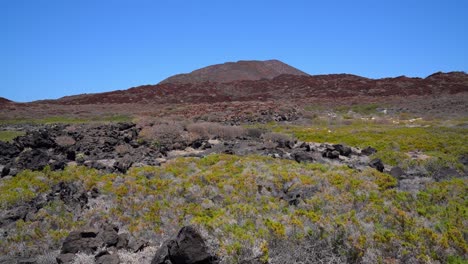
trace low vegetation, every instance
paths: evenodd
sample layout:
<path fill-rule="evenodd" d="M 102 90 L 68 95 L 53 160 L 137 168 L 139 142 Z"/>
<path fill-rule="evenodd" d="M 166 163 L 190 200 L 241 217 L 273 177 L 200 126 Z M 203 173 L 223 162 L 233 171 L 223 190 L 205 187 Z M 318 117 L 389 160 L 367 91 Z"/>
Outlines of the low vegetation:
<path fill-rule="evenodd" d="M 256 155 L 240 156 L 221 154 L 213 154 L 200 158 L 178 158 L 170 160 L 160 166 L 133 167 L 125 173 L 109 173 L 81 166 L 68 166 L 62 171 L 52 171 L 47 167 L 41 171 L 24 170 L 14 177 L 0 179 L 0 210 L 5 211 L 22 206 L 50 193 L 54 186 L 60 183 L 78 183 L 89 193 L 98 190 L 99 196 L 91 198 L 84 209 L 72 210 L 61 200 L 54 199 L 7 228 L 8 235 L 0 241 L 0 255 L 15 255 L 42 254 L 52 249 L 59 249 L 64 239 L 71 231 L 97 223 L 110 222 L 119 226 L 121 231 L 150 242 L 155 248 L 172 235 L 182 226 L 193 225 L 201 231 L 209 247 L 222 257 L 222 263 L 238 263 L 243 260 L 256 259 L 263 263 L 314 263 L 321 262 L 332 263 L 465 263 L 468 255 L 467 229 L 468 223 L 468 178 L 446 177 L 436 181 L 428 177 L 418 178 L 414 189 L 404 190 L 396 178 L 371 168 L 357 170 L 344 166 L 307 163 Z M 281 145 L 285 149 L 296 140 L 315 142 L 341 143 L 362 148 L 372 146 L 378 150 L 371 158 L 381 158 L 386 165 L 397 165 L 407 170 L 415 166 L 426 167 L 429 176 L 435 171 L 446 168 L 455 168 L 466 175 L 465 168 L 460 158 L 468 154 L 468 133 L 465 119 L 448 124 L 444 121 L 415 119 L 408 116 L 390 117 L 374 115 L 377 110 L 374 104 L 343 109 L 326 116 L 314 116 L 307 124 L 271 123 L 241 127 L 209 122 L 192 122 L 180 120 L 138 120 L 139 143 L 161 147 L 178 145 L 182 149 L 199 139 L 239 140 L 243 137 L 260 140 L 266 149 Z M 58 146 L 65 147 L 77 143 L 69 136 L 59 136 L 54 139 Z M 122 144 L 115 147 L 117 153 L 124 155 L 133 151 L 133 146 Z M 0 140 L 11 140 L 21 132 L 2 131 Z M 92 258 L 82 253 L 79 258 Z"/>
<path fill-rule="evenodd" d="M 108 174 L 83 167 L 68 167 L 63 171 L 52 172 L 47 168 L 41 172 L 22 171 L 18 176 L 0 182 L 0 209 L 4 210 L 26 202 L 43 193 L 48 193 L 53 185 L 59 182 L 82 182 L 86 189 L 98 188 L 102 194 L 91 203 L 90 208 L 78 214 L 66 211 L 60 202 L 50 203 L 26 220 L 18 220 L 9 237 L 0 241 L 0 254 L 24 253 L 28 251 L 42 250 L 46 247 L 58 248 L 60 243 L 71 230 L 99 221 L 109 220 L 136 236 L 158 243 L 174 233 L 181 226 L 191 224 L 199 227 L 208 238 L 208 242 L 227 263 L 233 263 L 254 256 L 266 263 L 287 263 L 293 256 L 308 254 L 311 259 L 327 258 L 332 264 L 344 261 L 370 263 L 393 263 L 398 258 L 402 263 L 411 262 L 454 261 L 463 259 L 468 253 L 466 230 L 468 181 L 464 179 L 455 179 L 439 182 L 427 182 L 419 192 L 411 193 L 399 190 L 395 178 L 372 169 L 357 171 L 346 167 L 299 163 L 291 161 L 258 156 L 239 157 L 231 155 L 216 154 L 201 158 L 179 158 L 157 167 L 133 168 L 124 175 Z M 300 194 L 296 202 L 291 202 L 289 194 Z"/>
<path fill-rule="evenodd" d="M 53 116 L 37 119 L 22 118 L 6 119 L 0 119 L 0 124 L 53 124 L 57 123 L 66 124 L 77 124 L 90 123 L 113 122 L 128 122 L 133 120 L 132 116 L 122 115 L 109 115 L 99 116 L 97 115 L 92 117 L 79 117 L 57 116 Z"/>
<path fill-rule="evenodd" d="M 26 133 L 19 131 L 0 131 L 0 141 L 5 141 L 7 142 L 12 140 L 18 136 L 24 135 Z"/>
<path fill-rule="evenodd" d="M 324 118 L 317 120 L 311 125 L 283 125 L 275 123 L 271 123 L 260 127 L 283 133 L 292 135 L 298 139 L 304 141 L 336 143 L 342 143 L 363 148 L 371 146 L 379 150 L 373 157 L 382 159 L 387 164 L 400 166 L 405 168 L 422 165 L 436 167 L 454 167 L 460 169 L 464 168 L 458 158 L 468 153 L 468 128 L 461 126 L 447 126 L 441 121 L 427 121 L 420 119 L 401 120 L 388 118 L 384 119 L 369 118 L 344 121 L 338 117 L 336 118 Z"/>

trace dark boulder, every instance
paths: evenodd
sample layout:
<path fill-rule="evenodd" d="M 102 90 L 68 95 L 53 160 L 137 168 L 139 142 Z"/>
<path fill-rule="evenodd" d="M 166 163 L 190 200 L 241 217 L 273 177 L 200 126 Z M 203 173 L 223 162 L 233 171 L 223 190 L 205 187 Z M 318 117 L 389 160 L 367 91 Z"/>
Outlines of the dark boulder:
<path fill-rule="evenodd" d="M 332 159 L 336 159 L 339 158 L 340 152 L 336 150 L 332 150 L 329 149 L 325 150 L 325 152 L 323 152 L 322 156 L 326 158 Z"/>
<path fill-rule="evenodd" d="M 301 201 L 301 193 L 298 191 L 294 192 L 292 192 L 287 194 L 288 196 L 288 204 L 291 205 L 298 206 Z"/>
<path fill-rule="evenodd" d="M 63 160 L 56 160 L 51 163 L 50 162 L 50 166 L 51 170 L 63 170 L 65 167 L 66 166 L 66 162 Z"/>
<path fill-rule="evenodd" d="M 117 245 L 119 241 L 118 228 L 114 226 L 108 225 L 106 225 L 103 229 L 103 230 L 99 232 L 98 237 L 98 239 L 100 239 L 104 245 L 108 247 L 115 246 Z"/>
<path fill-rule="evenodd" d="M 94 187 L 90 190 L 90 194 L 91 198 L 97 198 L 100 194 L 100 192 L 98 188 Z"/>
<path fill-rule="evenodd" d="M 83 208 L 88 202 L 88 197 L 85 189 L 83 185 L 79 182 L 60 182 L 53 186 L 51 192 L 47 196 L 47 201 L 56 200 L 60 200 L 64 202 L 64 204 L 72 208 L 78 207 Z"/>
<path fill-rule="evenodd" d="M 279 139 L 275 142 L 277 142 L 279 148 L 284 148 L 293 149 L 294 147 L 294 143 L 295 145 L 294 141 L 286 139 Z"/>
<path fill-rule="evenodd" d="M 20 154 L 16 163 L 17 167 L 24 169 L 37 170 L 41 170 L 46 166 L 47 166 L 50 159 L 49 155 L 46 150 L 38 149 L 33 149 L 31 150 L 26 150 L 20 153 Z"/>
<path fill-rule="evenodd" d="M 48 131 L 46 130 L 39 130 L 41 131 L 36 131 L 28 132 L 26 135 L 18 137 L 14 140 L 15 144 L 21 149 L 28 148 L 52 148 L 56 146 L 55 142 L 51 137 Z"/>
<path fill-rule="evenodd" d="M 18 155 L 20 151 L 17 146 L 14 145 L 7 142 L 0 141 L 0 162 L 8 161 L 10 159 L 17 156 Z"/>
<path fill-rule="evenodd" d="M 24 219 L 31 209 L 28 205 L 22 205 L 10 209 L 8 210 L 4 210 L 0 212 L 0 227 L 2 227 L 18 220 L 23 219 Z"/>
<path fill-rule="evenodd" d="M 201 147 L 203 146 L 204 142 L 202 139 L 198 139 L 194 141 L 189 145 L 193 148 L 196 149 L 202 148 Z"/>
<path fill-rule="evenodd" d="M 381 172 L 385 171 L 384 170 L 384 165 L 381 160 L 376 158 L 377 159 L 374 159 L 369 162 L 369 166 L 376 169 L 377 170 Z"/>
<path fill-rule="evenodd" d="M 122 173 L 124 173 L 132 166 L 133 162 L 133 160 L 128 156 L 125 157 L 120 159 L 119 159 L 114 163 L 113 167 L 118 171 Z"/>
<path fill-rule="evenodd" d="M 76 152 L 72 150 L 68 150 L 67 152 L 66 150 L 66 158 L 71 161 L 75 161 L 76 157 Z"/>
<path fill-rule="evenodd" d="M 211 264 L 218 263 L 217 257 L 209 253 L 204 240 L 198 232 L 192 226 L 186 226 L 181 229 L 175 238 L 165 242 L 157 252 L 151 263 L 152 264 L 165 264 L 169 263 L 174 264 Z"/>
<path fill-rule="evenodd" d="M 70 233 L 63 243 L 61 251 L 62 254 L 83 252 L 89 254 L 93 253 L 102 245 L 102 241 L 97 238 L 98 234 L 97 230 L 86 230 L 82 231 L 74 231 Z"/>
<path fill-rule="evenodd" d="M 314 160 L 314 159 L 313 155 L 309 152 L 300 151 L 300 152 L 293 153 L 292 157 L 293 157 L 295 161 L 299 163 L 302 162 L 313 162 Z"/>
<path fill-rule="evenodd" d="M 0 172 L 0 177 L 4 177 L 9 175 L 10 174 L 10 170 L 11 170 L 10 166 L 2 166 Z"/>
<path fill-rule="evenodd" d="M 361 154 L 368 156 L 369 156 L 376 153 L 378 151 L 374 148 L 369 146 L 361 150 Z"/>
<path fill-rule="evenodd" d="M 335 144 L 337 145 L 333 145 L 334 149 L 339 152 L 340 155 L 345 156 L 349 156 L 352 152 L 351 148 L 348 146 L 341 144 Z"/>

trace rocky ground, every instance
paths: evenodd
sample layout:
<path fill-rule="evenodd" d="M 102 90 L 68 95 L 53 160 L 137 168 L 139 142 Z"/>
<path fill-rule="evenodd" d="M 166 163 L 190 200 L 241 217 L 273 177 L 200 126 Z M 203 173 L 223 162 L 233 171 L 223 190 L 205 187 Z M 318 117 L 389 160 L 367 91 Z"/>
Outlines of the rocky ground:
<path fill-rule="evenodd" d="M 41 171 L 45 169 L 55 171 L 71 166 L 81 165 L 108 173 L 125 174 L 129 169 L 147 166 L 157 166 L 179 157 L 191 157 L 200 158 L 219 153 L 240 156 L 257 155 L 289 160 L 293 160 L 299 163 L 313 163 L 324 164 L 336 167 L 345 166 L 356 171 L 363 171 L 369 168 L 388 174 L 397 179 L 399 190 L 411 190 L 418 189 L 418 182 L 429 179 L 440 181 L 456 177 L 467 178 L 466 170 L 447 168 L 429 176 L 424 168 L 403 168 L 386 164 L 372 156 L 377 150 L 371 146 L 362 149 L 341 144 L 302 142 L 281 134 L 270 133 L 261 129 L 247 129 L 239 135 L 221 135 L 213 137 L 200 136 L 168 141 L 149 141 L 143 135 L 146 127 L 127 122 L 110 124 L 42 125 L 4 125 L 2 129 L 26 131 L 25 135 L 17 137 L 11 142 L 0 142 L 0 168 L 2 180 L 9 180 L 23 170 Z M 0 263 L 76 263 L 82 253 L 94 258 L 95 263 L 133 263 L 122 260 L 123 252 L 140 256 L 142 262 L 155 264 L 170 263 L 218 263 L 219 259 L 209 248 L 200 234 L 190 226 L 182 228 L 178 233 L 158 247 L 142 239 L 119 231 L 119 227 L 109 222 L 99 222 L 90 229 L 80 229 L 72 232 L 60 243 L 60 252 L 41 254 L 31 249 L 29 255 L 19 257 L 11 256 L 0 257 Z M 49 192 L 39 195 L 28 201 L 6 209 L 0 213 L 0 229 L 4 238 L 11 236 L 9 229 L 21 222 L 31 220 L 45 205 L 58 201 L 64 204 L 66 211 L 79 215 L 101 196 L 98 187 L 87 190 L 80 182 L 58 182 Z M 298 205 L 305 195 L 304 191 L 287 191 L 295 182 L 290 182 L 290 186 L 284 186 L 284 191 L 272 195 L 279 197 L 290 205 Z M 254 258 L 241 263 L 266 263 Z M 463 164 L 466 165 L 466 157 Z"/>
<path fill-rule="evenodd" d="M 33 170 L 41 170 L 48 166 L 53 170 L 60 170 L 69 165 L 81 165 L 109 172 L 116 172 L 125 173 L 130 167 L 153 166 L 178 157 L 203 157 L 213 153 L 224 153 L 243 156 L 250 155 L 263 155 L 278 158 L 294 160 L 298 162 L 313 162 L 325 164 L 345 165 L 351 168 L 360 169 L 370 166 L 380 171 L 394 174 L 399 177 L 403 175 L 418 176 L 424 176 L 424 172 L 406 172 L 385 165 L 378 159 L 372 160 L 368 157 L 378 151 L 371 146 L 361 149 L 341 144 L 334 144 L 307 142 L 301 142 L 286 136 L 279 135 L 272 135 L 267 139 L 263 138 L 265 131 L 254 129 L 248 130 L 244 135 L 231 139 L 216 138 L 212 139 L 196 137 L 188 140 L 177 140 L 168 144 L 157 144 L 143 140 L 139 135 L 142 129 L 138 127 L 133 123 L 118 123 L 101 125 L 29 125 L 5 126 L 6 129 L 28 130 L 25 135 L 17 137 L 11 142 L 0 142 L 0 168 L 2 177 L 14 176 L 19 172 L 26 169 Z"/>

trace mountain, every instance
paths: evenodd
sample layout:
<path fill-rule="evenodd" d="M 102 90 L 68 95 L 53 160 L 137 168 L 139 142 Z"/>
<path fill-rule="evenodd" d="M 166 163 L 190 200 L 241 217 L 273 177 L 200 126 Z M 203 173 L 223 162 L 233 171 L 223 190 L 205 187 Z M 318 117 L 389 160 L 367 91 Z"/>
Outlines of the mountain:
<path fill-rule="evenodd" d="M 450 95 L 468 92 L 468 74 L 461 72 L 453 72 L 449 73 L 437 73 L 424 78 L 413 78 L 402 76 L 393 78 L 373 79 L 348 74 L 312 75 L 293 75 L 283 74 L 272 79 L 248 80 L 225 82 L 164 83 L 155 85 L 145 85 L 124 90 L 95 94 L 86 94 L 66 97 L 56 100 L 46 100 L 40 102 L 63 105 L 112 104 L 132 103 L 171 104 L 186 103 L 190 104 L 241 101 L 285 100 L 293 102 L 299 100 L 315 99 L 320 98 L 335 100 L 339 98 L 372 98 L 393 96 L 397 97 L 420 96 L 433 96 Z"/>
<path fill-rule="evenodd" d="M 222 64 L 217 64 L 199 69 L 187 74 L 177 74 L 162 81 L 158 84 L 173 83 L 190 83 L 213 82 L 223 83 L 244 80 L 250 80 L 273 79 L 273 78 L 283 74 L 298 75 L 309 75 L 295 68 L 280 61 L 276 60 L 257 61 L 252 60 L 248 61 L 229 62 Z"/>

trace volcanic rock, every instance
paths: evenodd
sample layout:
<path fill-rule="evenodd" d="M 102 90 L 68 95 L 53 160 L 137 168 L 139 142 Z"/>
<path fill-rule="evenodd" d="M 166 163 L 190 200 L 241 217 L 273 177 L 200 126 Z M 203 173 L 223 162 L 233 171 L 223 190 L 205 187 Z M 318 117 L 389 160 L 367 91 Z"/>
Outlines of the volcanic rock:
<path fill-rule="evenodd" d="M 174 264 L 211 264 L 218 263 L 217 257 L 209 253 L 204 240 L 200 234 L 192 226 L 186 226 L 181 229 L 175 238 L 167 241 L 159 248 L 150 264 L 165 264 L 169 263 Z"/>
<path fill-rule="evenodd" d="M 384 170 L 384 165 L 381 160 L 376 158 L 377 159 L 374 159 L 369 162 L 369 166 L 376 169 L 377 170 L 381 172 L 385 171 Z"/>
<path fill-rule="evenodd" d="M 102 241 L 97 238 L 98 232 L 97 230 L 85 230 L 81 231 L 74 231 L 70 233 L 63 243 L 61 251 L 62 254 L 83 252 L 89 254 L 93 253 L 102 245 Z"/>

